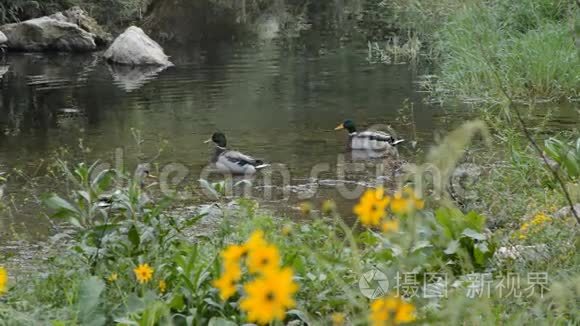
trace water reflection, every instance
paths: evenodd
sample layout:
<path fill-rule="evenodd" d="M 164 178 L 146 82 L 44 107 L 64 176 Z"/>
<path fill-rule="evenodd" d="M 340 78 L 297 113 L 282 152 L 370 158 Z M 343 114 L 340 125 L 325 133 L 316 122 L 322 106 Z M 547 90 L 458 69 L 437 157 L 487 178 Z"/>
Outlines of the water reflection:
<path fill-rule="evenodd" d="M 158 75 L 160 73 L 166 69 L 166 67 L 160 66 L 138 66 L 116 65 L 107 65 L 110 71 L 114 81 L 114 83 L 122 89 L 129 93 L 138 89 L 139 89 L 148 82 L 155 79 Z"/>
<path fill-rule="evenodd" d="M 5 74 L 9 71 L 10 67 L 11 66 L 5 65 L 0 65 L 0 80 L 2 79 Z"/>

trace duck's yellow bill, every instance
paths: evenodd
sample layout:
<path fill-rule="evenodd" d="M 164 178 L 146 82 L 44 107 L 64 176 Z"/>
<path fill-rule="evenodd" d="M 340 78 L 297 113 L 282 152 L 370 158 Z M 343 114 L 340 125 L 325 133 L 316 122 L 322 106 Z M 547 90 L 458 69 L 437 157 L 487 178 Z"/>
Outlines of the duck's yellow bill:
<path fill-rule="evenodd" d="M 150 174 L 148 174 L 147 177 L 153 179 L 158 179 L 158 177 L 154 175 Z"/>
<path fill-rule="evenodd" d="M 342 124 L 338 125 L 335 129 L 334 127 L 334 130 L 339 130 L 344 129 L 344 125 Z"/>

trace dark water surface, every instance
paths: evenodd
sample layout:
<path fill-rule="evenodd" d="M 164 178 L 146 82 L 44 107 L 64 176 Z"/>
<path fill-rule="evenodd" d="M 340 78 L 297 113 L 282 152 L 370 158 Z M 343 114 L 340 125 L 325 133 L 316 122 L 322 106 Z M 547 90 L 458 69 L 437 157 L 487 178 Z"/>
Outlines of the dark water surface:
<path fill-rule="evenodd" d="M 0 234 L 7 235 L 9 229 L 33 235 L 48 233 L 49 224 L 39 211 L 38 198 L 47 191 L 64 191 L 58 184 L 39 177 L 47 172 L 52 158 L 63 155 L 75 160 L 112 162 L 116 149 L 122 149 L 125 167 L 132 168 L 137 162 L 153 160 L 161 168 L 171 162 L 188 168 L 188 180 L 179 189 L 195 189 L 200 172 L 207 164 L 211 149 L 203 142 L 215 130 L 224 130 L 232 147 L 270 162 L 283 163 L 290 173 L 290 187 L 282 188 L 299 194 L 310 183 L 310 170 L 318 163 L 337 164 L 337 156 L 344 152 L 346 134 L 332 129 L 346 118 L 354 119 L 362 127 L 378 124 L 389 124 L 404 138 L 418 143 L 416 149 L 408 145 L 401 150 L 402 157 L 409 160 L 433 143 L 435 138 L 474 116 L 468 107 L 427 105 L 418 91 L 417 74 L 409 65 L 371 65 L 367 63 L 365 50 L 348 47 L 327 50 L 311 49 L 291 51 L 274 43 L 263 43 L 256 45 L 224 45 L 205 50 L 171 51 L 176 66 L 163 71 L 147 68 L 111 68 L 96 54 L 77 55 L 63 54 L 9 54 L 0 68 L 0 170 L 9 174 L 4 194 L 4 209 L 0 211 Z M 563 107 L 554 111 L 548 123 L 552 128 L 578 128 L 578 111 L 572 107 Z M 313 201 L 338 196 L 333 189 L 337 176 L 330 172 L 320 177 L 321 190 Z M 353 181 L 373 179 L 372 174 L 352 176 Z M 338 200 L 346 210 L 353 202 Z M 64 148 L 69 154 L 56 154 Z M 165 149 L 157 156 L 160 146 Z"/>

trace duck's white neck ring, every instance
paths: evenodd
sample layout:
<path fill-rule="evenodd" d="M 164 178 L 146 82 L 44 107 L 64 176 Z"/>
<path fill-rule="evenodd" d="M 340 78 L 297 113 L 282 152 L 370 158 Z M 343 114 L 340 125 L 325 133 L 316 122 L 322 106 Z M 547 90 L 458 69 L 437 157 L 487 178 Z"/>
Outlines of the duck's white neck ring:
<path fill-rule="evenodd" d="M 223 150 L 227 149 L 225 148 L 227 147 L 223 147 L 216 145 L 216 148 Z"/>
<path fill-rule="evenodd" d="M 356 130 L 355 132 L 349 133 L 350 136 L 353 136 L 357 134 Z"/>

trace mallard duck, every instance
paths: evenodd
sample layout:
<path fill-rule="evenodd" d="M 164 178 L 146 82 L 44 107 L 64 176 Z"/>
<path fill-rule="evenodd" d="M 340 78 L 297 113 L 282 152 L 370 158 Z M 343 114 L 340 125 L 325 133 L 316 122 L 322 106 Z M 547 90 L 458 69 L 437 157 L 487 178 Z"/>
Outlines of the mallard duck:
<path fill-rule="evenodd" d="M 141 190 L 139 201 L 139 206 L 143 206 L 151 202 L 150 198 L 145 191 L 146 185 L 145 181 L 148 178 L 156 179 L 157 177 L 153 176 L 150 172 L 150 166 L 148 163 L 144 163 L 138 165 L 135 171 L 134 180 L 139 186 Z M 128 189 L 120 190 L 122 189 L 118 189 L 111 193 L 100 195 L 97 204 L 100 208 L 117 208 L 115 204 L 119 199 L 126 195 Z"/>
<path fill-rule="evenodd" d="M 217 169 L 221 172 L 224 173 L 240 175 L 249 175 L 254 174 L 259 170 L 269 166 L 262 161 L 236 151 L 226 149 L 227 141 L 225 135 L 220 132 L 215 132 L 210 139 L 204 142 L 207 143 L 213 142 L 215 145 L 215 151 L 210 161 L 215 164 Z"/>
<path fill-rule="evenodd" d="M 349 135 L 347 147 L 351 150 L 362 150 L 385 151 L 391 150 L 397 145 L 405 141 L 401 139 L 397 139 L 393 136 L 381 131 L 366 131 L 358 132 L 354 123 L 352 120 L 346 120 L 334 129 L 339 130 L 345 129 L 348 131 Z"/>

